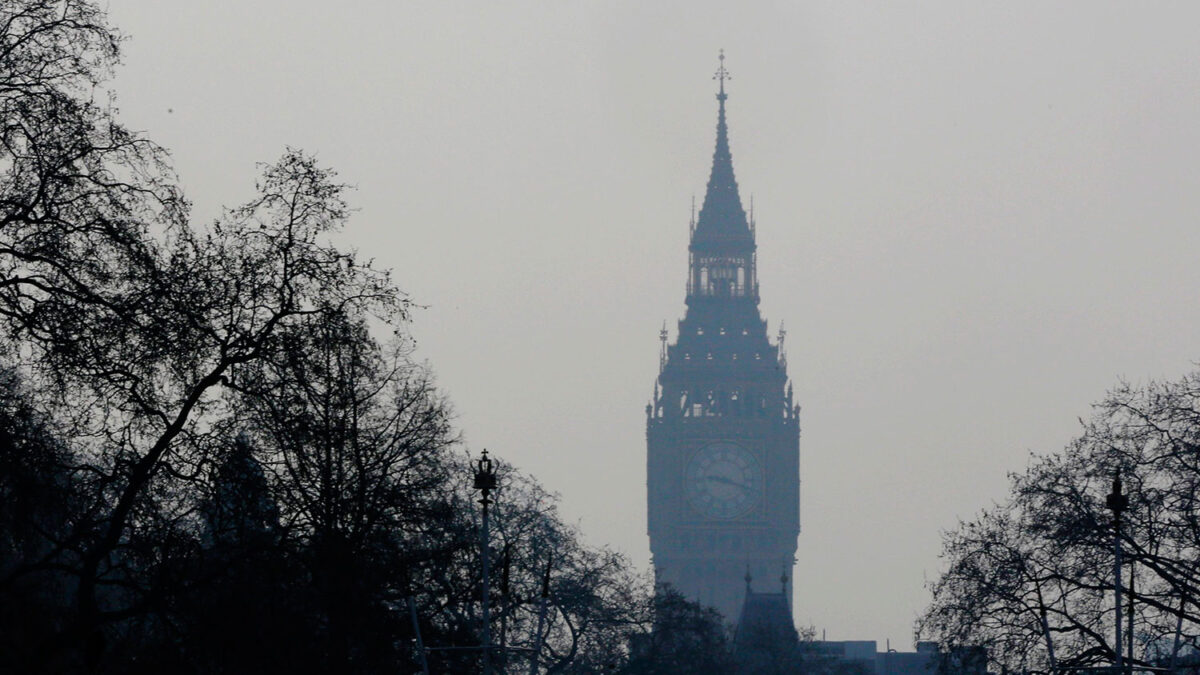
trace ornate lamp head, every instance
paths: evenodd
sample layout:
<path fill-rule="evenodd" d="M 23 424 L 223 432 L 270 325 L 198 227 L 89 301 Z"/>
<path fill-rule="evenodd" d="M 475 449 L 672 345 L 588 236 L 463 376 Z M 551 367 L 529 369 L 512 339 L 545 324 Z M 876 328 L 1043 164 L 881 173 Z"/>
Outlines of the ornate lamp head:
<path fill-rule="evenodd" d="M 485 499 L 489 491 L 495 489 L 497 482 L 496 473 L 493 461 L 488 456 L 486 448 L 482 453 L 481 459 L 476 464 L 476 471 L 474 475 L 474 488 L 483 491 Z"/>
<path fill-rule="evenodd" d="M 1107 496 L 1106 503 L 1107 508 L 1113 511 L 1114 517 L 1119 519 L 1123 511 L 1127 510 L 1129 501 L 1127 496 L 1122 493 L 1122 483 L 1120 473 L 1120 469 L 1118 469 L 1115 474 L 1112 486 L 1112 492 Z"/>

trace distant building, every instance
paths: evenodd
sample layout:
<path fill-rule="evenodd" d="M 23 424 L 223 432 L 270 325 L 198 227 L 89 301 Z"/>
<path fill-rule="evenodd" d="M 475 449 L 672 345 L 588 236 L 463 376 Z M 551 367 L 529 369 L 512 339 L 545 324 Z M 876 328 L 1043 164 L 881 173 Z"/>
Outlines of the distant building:
<path fill-rule="evenodd" d="M 831 659 L 840 664 L 856 665 L 861 666 L 861 672 L 877 674 L 877 658 L 879 654 L 876 641 L 813 641 L 812 646 L 813 651 L 819 655 Z"/>
<path fill-rule="evenodd" d="M 678 325 L 677 342 L 668 345 L 664 325 L 660 371 L 647 409 L 647 447 L 648 534 L 657 581 L 671 584 L 687 597 L 718 609 L 729 621 L 736 619 L 743 603 L 742 573 L 747 569 L 761 579 L 792 569 L 799 529 L 799 408 L 792 399 L 781 340 L 772 344 L 760 313 L 754 223 L 743 208 L 733 170 L 726 119 L 725 73 L 722 56 L 715 152 L 703 205 L 692 221 L 685 317 Z"/>
<path fill-rule="evenodd" d="M 733 644 L 733 658 L 737 675 L 789 675 L 793 674 L 854 675 L 986 675 L 987 653 L 981 648 L 941 650 L 936 642 L 918 642 L 916 652 L 901 652 L 890 649 L 880 652 L 876 641 L 850 641 L 800 640 L 795 628 L 790 606 L 786 596 L 786 577 L 782 579 L 784 586 L 777 592 L 755 592 L 747 575 L 744 601 L 735 632 Z"/>
<path fill-rule="evenodd" d="M 837 662 L 849 664 L 860 664 L 866 673 L 873 675 L 987 675 L 987 653 L 982 647 L 959 648 L 942 651 L 937 643 L 925 641 L 917 643 L 915 652 L 901 652 L 890 649 L 880 652 L 876 641 L 813 641 L 812 647 L 820 653 L 834 658 Z"/>
<path fill-rule="evenodd" d="M 786 589 L 786 578 L 779 592 L 758 593 L 752 590 L 752 577 L 747 572 L 744 600 L 735 631 L 733 643 L 733 659 L 740 672 L 749 673 L 760 671 L 788 671 L 800 666 L 799 637 L 794 625 L 789 598 Z"/>

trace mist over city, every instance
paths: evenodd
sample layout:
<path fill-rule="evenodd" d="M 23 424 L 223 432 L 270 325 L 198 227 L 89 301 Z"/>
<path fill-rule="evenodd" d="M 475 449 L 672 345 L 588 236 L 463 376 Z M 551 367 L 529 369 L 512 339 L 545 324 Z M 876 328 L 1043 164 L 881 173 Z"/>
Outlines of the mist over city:
<path fill-rule="evenodd" d="M 389 3 L 0 0 L 0 624 L 0 673 L 804 673 L 825 674 L 1195 672 L 1200 638 L 1197 493 L 1200 488 L 1199 266 L 1200 9 L 1185 3 L 558 3 Z"/>

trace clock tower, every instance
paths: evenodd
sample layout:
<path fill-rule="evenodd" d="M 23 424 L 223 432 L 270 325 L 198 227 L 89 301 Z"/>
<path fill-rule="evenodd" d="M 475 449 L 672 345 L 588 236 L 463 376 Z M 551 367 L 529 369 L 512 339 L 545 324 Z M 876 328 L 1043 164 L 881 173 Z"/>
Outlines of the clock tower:
<path fill-rule="evenodd" d="M 725 67 L 722 53 L 719 82 L 716 146 L 703 206 L 691 225 L 685 317 L 678 323 L 677 341 L 671 345 L 664 326 L 659 373 L 647 414 L 648 532 L 657 582 L 669 583 L 688 597 L 720 610 L 727 620 L 736 620 L 749 584 L 744 579 L 777 579 L 782 570 L 789 607 L 792 593 L 785 582 L 793 564 L 799 529 L 799 413 L 787 375 L 782 329 L 775 344 L 768 338 L 766 322 L 760 317 L 754 221 L 743 209 L 733 171 L 726 119 Z"/>

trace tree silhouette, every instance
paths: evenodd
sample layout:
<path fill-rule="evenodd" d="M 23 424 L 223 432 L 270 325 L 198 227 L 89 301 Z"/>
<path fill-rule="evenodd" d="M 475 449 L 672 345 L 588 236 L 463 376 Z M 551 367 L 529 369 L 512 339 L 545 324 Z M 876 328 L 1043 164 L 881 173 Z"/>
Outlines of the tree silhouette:
<path fill-rule="evenodd" d="M 1011 498 L 949 532 L 944 543 L 945 573 L 932 584 L 933 601 L 918 623 L 918 632 L 949 645 L 986 645 L 996 666 L 1039 670 L 1109 664 L 1115 655 L 1113 640 L 1113 519 L 1104 502 L 1119 469 L 1131 501 L 1121 527 L 1126 593 L 1135 610 L 1133 663 L 1166 665 L 1184 648 L 1194 645 L 1200 623 L 1197 591 L 1200 581 L 1200 373 L 1191 373 L 1177 381 L 1134 387 L 1124 383 L 1110 393 L 1083 427 L 1083 434 L 1059 454 L 1038 458 L 1025 473 L 1014 476 Z"/>
<path fill-rule="evenodd" d="M 263 167 L 254 198 L 205 227 L 196 226 L 162 148 L 120 125 L 102 87 L 118 62 L 122 38 L 91 0 L 11 0 L 0 8 L 0 439 L 0 672 L 392 672 L 417 668 L 410 600 L 429 645 L 477 646 L 479 574 L 475 506 L 447 403 L 404 335 L 409 302 L 384 274 L 331 242 L 350 212 L 335 174 L 296 149 Z M 585 546 L 554 510 L 555 498 L 511 468 L 498 500 L 496 541 L 509 555 L 492 584 L 507 580 L 497 620 L 515 663 L 533 647 L 546 553 L 555 552 L 541 645 L 550 672 L 588 672 L 620 662 L 647 593 L 621 555 Z M 479 652 L 446 650 L 428 655 L 442 671 L 469 671 Z M 371 333 L 390 328 L 396 340 L 382 344 Z"/>
<path fill-rule="evenodd" d="M 45 638 L 61 629 L 70 619 L 69 590 L 74 582 L 69 570 L 77 561 L 78 542 L 71 537 L 81 527 L 77 521 L 86 518 L 85 504 L 72 471 L 74 457 L 64 443 L 56 437 L 49 423 L 31 405 L 16 376 L 10 371 L 0 373 L 0 652 L 13 670 L 35 672 L 40 667 Z M 51 667 L 63 665 L 55 661 Z"/>
<path fill-rule="evenodd" d="M 647 600 L 647 615 L 641 632 L 631 641 L 629 661 L 621 672 L 630 675 L 665 675 L 682 672 L 718 675 L 733 672 L 730 642 L 718 611 L 690 602 L 669 585 L 660 585 L 656 593 Z"/>
<path fill-rule="evenodd" d="M 269 357 L 235 371 L 229 386 L 239 392 L 245 427 L 259 442 L 267 459 L 285 527 L 296 551 L 301 551 L 309 579 L 321 605 L 321 620 L 328 630 L 327 655 L 330 665 L 351 664 L 357 672 L 366 672 L 371 663 L 395 659 L 395 636 L 409 624 L 407 612 L 397 611 L 397 603 L 409 592 L 396 584 L 415 575 L 411 568 L 427 560 L 428 552 L 418 533 L 429 523 L 446 516 L 447 453 L 455 438 L 449 423 L 450 412 L 426 368 L 412 362 L 403 343 L 386 350 L 369 335 L 364 317 L 333 310 L 281 330 Z M 366 636 L 379 636 L 376 645 L 366 645 Z"/>

